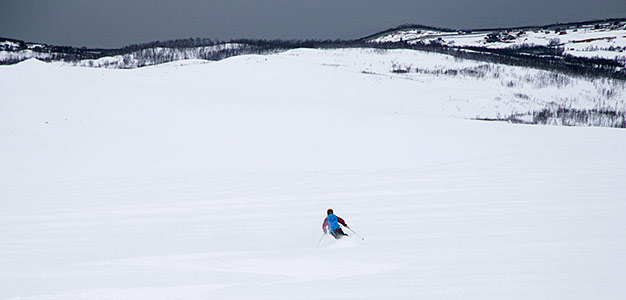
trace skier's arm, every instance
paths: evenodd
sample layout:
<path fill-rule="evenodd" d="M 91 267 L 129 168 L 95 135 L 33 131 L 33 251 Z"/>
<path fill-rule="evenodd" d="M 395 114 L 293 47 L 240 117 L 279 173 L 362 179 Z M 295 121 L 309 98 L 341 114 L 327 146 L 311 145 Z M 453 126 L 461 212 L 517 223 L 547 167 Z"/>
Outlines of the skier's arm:
<path fill-rule="evenodd" d="M 344 220 L 342 218 L 338 217 L 337 218 L 339 223 L 344 226 L 348 227 L 348 226 Z"/>
<path fill-rule="evenodd" d="M 327 218 L 325 218 L 323 224 L 322 223 L 322 228 L 325 234 L 327 231 L 328 223 Z"/>

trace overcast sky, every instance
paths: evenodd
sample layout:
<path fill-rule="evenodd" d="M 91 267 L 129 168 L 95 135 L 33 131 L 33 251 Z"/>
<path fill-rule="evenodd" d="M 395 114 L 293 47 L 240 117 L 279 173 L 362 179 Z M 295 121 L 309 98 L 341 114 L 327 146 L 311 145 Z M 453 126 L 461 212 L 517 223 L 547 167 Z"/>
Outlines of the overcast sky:
<path fill-rule="evenodd" d="M 537 25 L 605 18 L 626 18 L 626 0 L 408 0 L 247 0 L 4 0 L 0 0 L 0 36 L 50 44 L 95 47 L 120 47 L 128 44 L 188 37 L 204 37 L 225 40 L 233 38 L 287 38 L 348 39 L 357 38 L 406 23 L 413 23 L 459 29 L 466 29 Z"/>

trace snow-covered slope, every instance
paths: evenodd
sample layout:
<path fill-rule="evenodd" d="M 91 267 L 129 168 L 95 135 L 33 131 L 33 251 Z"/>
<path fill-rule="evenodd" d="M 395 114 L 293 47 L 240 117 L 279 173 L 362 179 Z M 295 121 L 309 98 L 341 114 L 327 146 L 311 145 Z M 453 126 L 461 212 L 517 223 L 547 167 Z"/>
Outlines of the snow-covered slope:
<path fill-rule="evenodd" d="M 88 59 L 70 62 L 55 62 L 57 63 L 77 66 L 115 68 L 134 68 L 159 64 L 166 62 L 201 59 L 208 56 L 224 51 L 236 49 L 240 48 L 240 45 L 231 43 L 218 44 L 220 45 L 200 47 L 177 49 L 159 47 L 146 49 L 123 55 L 118 55 L 94 59 Z"/>
<path fill-rule="evenodd" d="M 94 69 L 46 64 L 33 60 L 0 68 L 0 80 L 3 84 L 0 116 L 0 299 L 315 299 L 335 297 L 345 299 L 620 299 L 626 292 L 626 224 L 623 219 L 626 209 L 622 188 L 626 172 L 626 131 L 606 128 L 533 126 L 465 120 L 467 116 L 504 114 L 557 101 L 580 107 L 595 106 L 599 87 L 610 82 L 569 78 L 542 85 L 554 76 L 543 72 L 457 60 L 442 55 L 404 51 L 349 50 L 296 50 L 269 56 L 238 56 L 218 62 L 162 65 L 131 70 Z M 329 206 L 366 240 L 352 239 L 337 242 L 322 236 L 321 223 Z M 437 75 L 438 68 L 487 70 L 487 75 Z M 394 73 L 390 71 L 410 65 L 424 72 Z M 503 79 L 520 78 L 522 86 L 502 84 Z M 623 106 L 623 96 L 611 99 Z"/>
<path fill-rule="evenodd" d="M 376 43 L 387 42 L 396 42 L 403 41 L 409 43 L 422 43 L 436 42 L 453 46 L 480 46 L 494 48 L 518 47 L 523 45 L 552 46 L 562 46 L 567 54 L 584 57 L 597 57 L 626 60 L 626 22 L 613 22 L 615 23 L 573 26 L 562 26 L 562 28 L 549 28 L 543 29 L 539 28 L 500 30 L 495 31 L 455 32 L 406 28 L 394 31 L 372 38 L 371 41 Z"/>
<path fill-rule="evenodd" d="M 51 60 L 54 64 L 101 68 L 129 69 L 166 63 L 176 61 L 216 58 L 220 58 L 223 53 L 240 49 L 245 46 L 235 43 L 224 43 L 210 46 L 179 48 L 156 47 L 144 49 L 118 55 L 105 56 L 97 59 L 84 59 L 70 58 L 71 54 L 56 52 L 50 49 L 43 51 L 34 51 L 35 48 L 44 46 L 36 44 L 29 44 L 27 48 L 22 50 L 8 47 L 16 43 L 5 42 L 4 44 L 0 44 L 0 62 L 7 63 L 19 62 L 29 59 Z"/>
<path fill-rule="evenodd" d="M 626 88 L 621 80 L 585 78 L 535 69 L 460 59 L 446 55 L 410 50 L 350 49 L 326 50 L 298 49 L 277 55 L 263 56 L 245 56 L 229 59 L 228 63 L 193 60 L 175 62 L 161 66 L 153 66 L 134 73 L 120 72 L 126 76 L 136 76 L 140 74 L 154 82 L 192 82 L 209 90 L 215 89 L 212 83 L 222 81 L 221 76 L 233 73 L 233 83 L 222 88 L 247 90 L 245 97 L 254 98 L 257 89 L 271 90 L 282 98 L 322 101 L 331 101 L 337 105 L 362 110 L 382 109 L 386 112 L 406 114 L 417 114 L 458 118 L 494 118 L 526 113 L 546 108 L 603 109 L 620 112 L 626 111 Z M 99 82 L 102 76 L 117 78 L 107 72 L 49 66 L 35 60 L 30 60 L 12 68 L 5 68 L 6 77 L 16 76 L 20 79 L 22 70 L 36 70 L 40 73 L 57 74 L 57 70 L 64 70 L 63 74 L 104 74 L 91 76 L 91 81 Z M 302 78 L 282 87 L 272 74 L 261 84 L 249 87 L 246 82 L 239 79 L 274 70 L 282 70 L 286 72 L 302 74 Z M 98 98 L 115 98 L 126 97 L 124 87 L 116 84 L 116 89 L 98 91 Z M 178 71 L 170 66 L 183 64 L 206 64 L 214 67 L 198 67 Z M 23 83 L 17 82 L 14 90 L 19 93 L 37 92 Z M 85 79 L 67 78 L 60 82 L 75 82 L 77 91 L 82 91 Z M 156 89 L 145 91 L 149 97 L 158 99 L 162 91 Z M 162 72 L 175 73 L 166 77 L 154 77 Z M 240 66 L 257 66 L 253 69 L 239 70 Z M 136 93 L 136 89 L 130 85 L 128 93 Z M 228 97 L 229 90 L 217 95 Z M 230 67 L 220 67 L 233 64 L 237 72 Z M 343 98 L 340 102 L 330 100 L 335 98 Z M 59 81 L 48 81 L 53 86 Z M 55 94 L 59 89 L 51 89 Z"/>

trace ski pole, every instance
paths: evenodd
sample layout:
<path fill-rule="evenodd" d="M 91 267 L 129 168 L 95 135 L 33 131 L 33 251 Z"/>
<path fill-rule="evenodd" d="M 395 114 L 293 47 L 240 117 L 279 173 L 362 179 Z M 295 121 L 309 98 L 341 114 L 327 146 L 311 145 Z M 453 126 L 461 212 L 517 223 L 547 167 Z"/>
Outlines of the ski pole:
<path fill-rule="evenodd" d="M 365 239 L 356 232 L 349 227 L 347 225 L 346 228 L 347 228 L 352 232 L 363 240 Z"/>
<path fill-rule="evenodd" d="M 318 243 L 321 243 L 322 240 L 327 233 L 325 231 L 322 236 L 319 240 Z"/>

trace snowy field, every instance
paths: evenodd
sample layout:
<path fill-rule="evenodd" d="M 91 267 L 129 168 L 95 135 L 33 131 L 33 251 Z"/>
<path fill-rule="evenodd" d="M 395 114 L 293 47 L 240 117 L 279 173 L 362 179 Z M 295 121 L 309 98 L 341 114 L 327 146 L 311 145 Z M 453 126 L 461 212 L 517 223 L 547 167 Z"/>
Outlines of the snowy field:
<path fill-rule="evenodd" d="M 570 78 L 567 86 L 506 86 L 501 76 L 541 78 L 541 71 L 494 65 L 501 77 L 449 77 L 426 74 L 391 74 L 392 65 L 409 65 L 424 69 L 477 67 L 480 63 L 412 51 L 296 50 L 276 55 L 235 57 L 218 62 L 189 61 L 132 70 L 92 69 L 45 64 L 32 60 L 0 69 L 0 299 L 46 300 L 141 299 L 458 299 L 622 299 L 626 293 L 626 197 L 624 191 L 626 172 L 626 130 L 603 128 L 532 126 L 466 120 L 477 115 L 489 116 L 542 106 L 551 101 L 581 108 L 595 105 L 602 83 Z M 336 241 L 322 236 L 321 225 L 329 206 L 363 237 Z M 616 106 L 625 100 L 616 96 Z"/>

